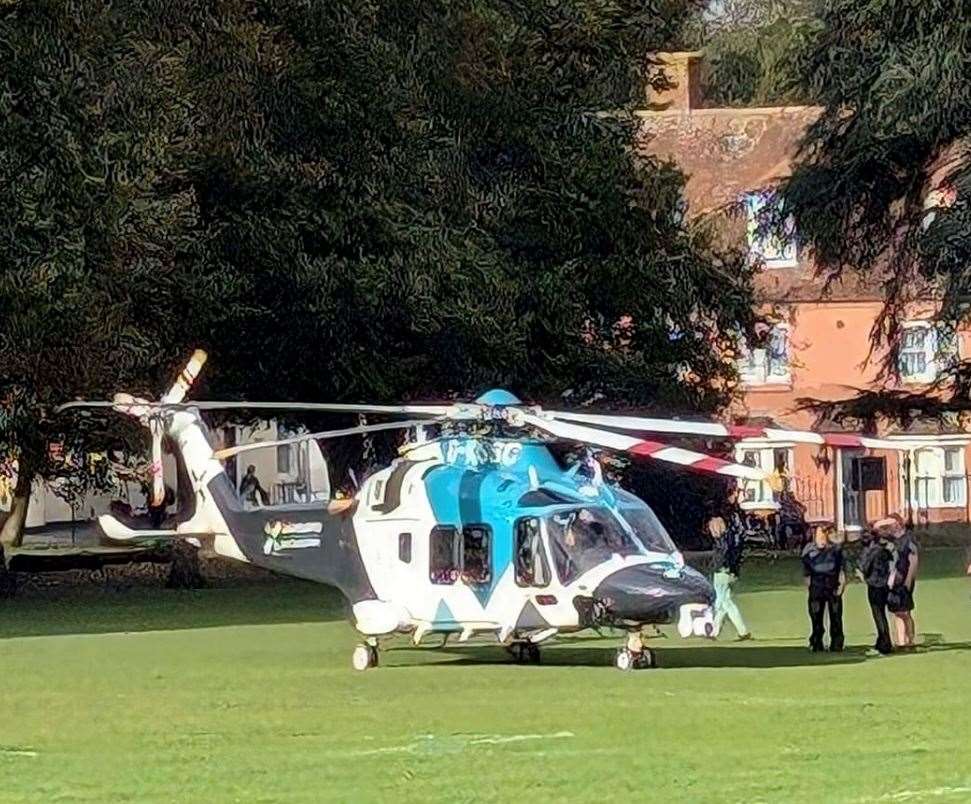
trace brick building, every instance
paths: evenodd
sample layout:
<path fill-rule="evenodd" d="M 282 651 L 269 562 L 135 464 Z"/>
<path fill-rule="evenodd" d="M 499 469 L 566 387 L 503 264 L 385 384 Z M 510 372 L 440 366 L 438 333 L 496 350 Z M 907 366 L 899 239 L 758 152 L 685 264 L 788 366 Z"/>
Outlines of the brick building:
<path fill-rule="evenodd" d="M 772 202 L 772 188 L 788 174 L 806 128 L 819 116 L 819 108 L 800 106 L 761 108 L 710 108 L 705 105 L 699 83 L 700 52 L 657 54 L 670 87 L 662 91 L 649 91 L 648 108 L 639 113 L 638 151 L 676 163 L 686 176 L 685 200 L 689 217 L 711 219 L 722 236 L 746 248 L 762 266 L 756 281 L 757 300 L 773 323 L 769 337 L 756 348 L 745 348 L 739 367 L 744 388 L 738 407 L 729 413 L 732 420 L 773 427 L 836 431 L 840 428 L 810 412 L 797 410 L 797 399 L 842 400 L 853 397 L 857 389 L 902 388 L 918 391 L 936 378 L 943 361 L 971 350 L 969 332 L 947 333 L 930 321 L 936 308 L 932 298 L 909 309 L 893 377 L 880 378 L 881 354 L 871 354 L 870 331 L 883 305 L 879 284 L 869 285 L 853 276 L 828 286 L 816 276 L 811 252 L 799 244 L 795 229 L 784 239 L 768 237 L 758 225 L 760 211 Z M 912 517 L 917 526 L 971 521 L 967 474 L 971 437 L 955 420 L 953 428 L 926 421 L 912 424 L 905 433 L 887 422 L 878 428 L 878 435 L 900 440 L 906 448 L 890 452 L 813 446 L 746 438 L 737 445 L 737 458 L 777 471 L 786 479 L 809 521 L 827 521 L 850 533 L 878 517 L 893 512 Z M 749 483 L 744 489 L 745 507 L 767 511 L 779 508 L 778 483 Z"/>

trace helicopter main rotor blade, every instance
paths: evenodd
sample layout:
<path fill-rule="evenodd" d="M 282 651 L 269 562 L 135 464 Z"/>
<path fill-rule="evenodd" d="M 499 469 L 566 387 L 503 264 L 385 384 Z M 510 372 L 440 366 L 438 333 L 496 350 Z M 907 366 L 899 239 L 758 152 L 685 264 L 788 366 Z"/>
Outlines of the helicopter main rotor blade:
<path fill-rule="evenodd" d="M 300 434 L 296 436 L 270 441 L 258 442 L 230 447 L 216 451 L 213 456 L 220 460 L 224 460 L 244 452 L 273 447 L 298 443 L 310 440 L 322 440 L 353 435 L 423 426 L 438 422 L 423 419 L 419 420 L 403 421 L 365 425 L 342 429 Z"/>
<path fill-rule="evenodd" d="M 730 439 L 759 438 L 770 440 L 848 448 L 907 449 L 908 445 L 901 441 L 894 441 L 852 433 L 823 433 L 777 428 L 768 428 L 745 425 L 728 425 L 712 422 L 700 422 L 685 420 L 616 415 L 589 414 L 557 411 L 545 411 L 547 415 L 559 420 L 571 421 L 591 425 L 643 432 L 668 433 Z"/>
<path fill-rule="evenodd" d="M 525 414 L 523 422 L 556 437 L 659 460 L 713 473 L 760 481 L 768 479 L 769 475 L 760 468 L 736 463 L 697 452 L 590 427 L 550 419 L 534 414 Z"/>
<path fill-rule="evenodd" d="M 146 403 L 146 407 L 161 410 L 218 410 L 227 409 L 297 411 L 429 416 L 438 417 L 447 415 L 456 410 L 456 406 L 448 405 L 380 405 L 324 403 L 228 401 L 206 401 L 172 402 Z M 86 408 L 109 408 L 118 406 L 116 402 L 79 400 L 62 404 L 54 412 L 61 412 L 69 409 Z M 470 406 L 457 406 L 465 409 Z"/>

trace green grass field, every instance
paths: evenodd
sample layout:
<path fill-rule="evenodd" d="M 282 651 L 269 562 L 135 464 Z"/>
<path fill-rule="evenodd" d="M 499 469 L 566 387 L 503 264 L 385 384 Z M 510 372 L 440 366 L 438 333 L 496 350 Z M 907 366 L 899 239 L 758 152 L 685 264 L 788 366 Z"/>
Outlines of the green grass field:
<path fill-rule="evenodd" d="M 45 598 L 0 602 L 0 800 L 5 801 L 604 801 L 971 801 L 971 582 L 964 577 L 960 551 L 927 551 L 918 591 L 918 626 L 926 647 L 916 654 L 871 659 L 862 652 L 872 639 L 863 587 L 855 583 L 846 594 L 848 649 L 843 655 L 810 655 L 804 647 L 808 624 L 795 562 L 749 563 L 740 602 L 758 640 L 745 644 L 657 639 L 662 669 L 623 674 L 608 665 L 619 638 L 574 640 L 544 649 L 542 666 L 512 666 L 497 647 L 481 645 L 436 650 L 396 647 L 382 655 L 382 667 L 362 674 L 350 670 L 350 651 L 356 640 L 332 592 L 298 582 L 256 583 L 198 591 L 64 589 Z"/>

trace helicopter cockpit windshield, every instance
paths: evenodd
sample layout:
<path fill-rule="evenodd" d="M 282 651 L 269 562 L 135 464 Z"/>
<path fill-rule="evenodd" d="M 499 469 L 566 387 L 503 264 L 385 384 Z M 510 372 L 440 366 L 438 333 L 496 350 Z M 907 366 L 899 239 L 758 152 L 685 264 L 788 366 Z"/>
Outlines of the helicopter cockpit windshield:
<path fill-rule="evenodd" d="M 561 581 L 567 584 L 580 575 L 610 559 L 613 555 L 626 556 L 646 555 L 650 552 L 670 553 L 676 550 L 664 528 L 647 507 L 626 507 L 619 509 L 619 516 L 604 507 L 582 507 L 548 514 L 544 519 L 554 563 Z"/>

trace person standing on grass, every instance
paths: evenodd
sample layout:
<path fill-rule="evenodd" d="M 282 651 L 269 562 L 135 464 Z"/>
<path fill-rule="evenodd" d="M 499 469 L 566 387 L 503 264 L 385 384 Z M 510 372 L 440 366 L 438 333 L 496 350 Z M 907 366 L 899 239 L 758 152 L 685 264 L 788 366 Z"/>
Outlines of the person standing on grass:
<path fill-rule="evenodd" d="M 914 602 L 914 590 L 918 568 L 918 552 L 916 543 L 899 515 L 892 515 L 878 524 L 887 535 L 895 540 L 895 560 L 888 582 L 888 609 L 894 615 L 896 643 L 897 648 L 908 650 L 915 646 L 915 623 L 913 618 Z"/>
<path fill-rule="evenodd" d="M 728 501 L 731 509 L 727 516 L 728 522 L 721 516 L 712 517 L 708 523 L 708 529 L 713 541 L 711 568 L 715 596 L 713 637 L 717 637 L 727 616 L 735 628 L 740 641 L 751 639 L 752 636 L 732 595 L 732 587 L 739 577 L 744 547 L 744 528 L 737 506 L 738 489 L 733 487 L 729 493 Z"/>
<path fill-rule="evenodd" d="M 828 610 L 830 634 L 830 651 L 839 652 L 843 650 L 844 640 L 842 617 L 842 596 L 846 582 L 843 553 L 840 546 L 833 542 L 833 527 L 821 526 L 816 528 L 812 542 L 807 545 L 802 554 L 802 564 L 808 592 L 808 609 L 811 622 L 810 649 L 814 652 L 824 651 L 823 640 L 825 633 L 824 617 Z"/>
<path fill-rule="evenodd" d="M 859 558 L 857 575 L 867 586 L 868 601 L 876 629 L 877 637 L 874 649 L 883 655 L 893 652 L 887 617 L 888 582 L 894 559 L 892 550 L 893 546 L 875 529 L 865 531 L 864 546 Z"/>

